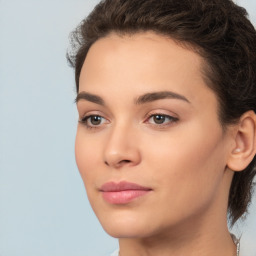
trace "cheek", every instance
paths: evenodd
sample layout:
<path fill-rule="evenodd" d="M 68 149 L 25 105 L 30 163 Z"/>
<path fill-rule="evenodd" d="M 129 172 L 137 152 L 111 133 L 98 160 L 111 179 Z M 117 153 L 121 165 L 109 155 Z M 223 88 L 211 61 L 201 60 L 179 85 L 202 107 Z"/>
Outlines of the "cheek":
<path fill-rule="evenodd" d="M 178 202 L 184 202 L 200 198 L 203 200 L 209 199 L 215 192 L 218 185 L 220 184 L 225 166 L 225 155 L 221 130 L 218 126 L 215 133 L 209 136 L 207 129 L 203 129 L 196 125 L 188 131 L 187 129 L 184 133 L 179 130 L 179 134 L 173 133 L 170 137 L 166 136 L 165 140 L 158 140 L 158 147 L 154 146 L 145 147 L 148 151 L 149 166 L 154 166 L 154 176 L 159 186 L 166 188 L 163 192 L 169 194 L 170 198 Z M 151 145 L 157 145 L 153 141 Z"/>
<path fill-rule="evenodd" d="M 81 130 L 83 130 L 78 128 L 77 131 L 76 139 L 75 144 L 75 154 L 77 166 L 78 168 L 85 185 L 86 185 L 91 182 L 93 177 L 91 176 L 95 173 L 91 170 L 95 169 L 95 166 L 97 166 L 98 159 L 97 157 L 98 149 L 95 148 L 91 143 L 89 139 L 85 136 Z"/>

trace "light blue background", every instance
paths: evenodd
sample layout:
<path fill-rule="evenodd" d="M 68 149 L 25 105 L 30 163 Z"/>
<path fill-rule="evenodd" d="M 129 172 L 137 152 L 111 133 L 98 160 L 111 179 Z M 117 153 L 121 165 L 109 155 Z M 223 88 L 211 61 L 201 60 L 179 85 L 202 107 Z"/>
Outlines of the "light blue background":
<path fill-rule="evenodd" d="M 98 0 L 0 0 L 0 256 L 92 256 L 109 255 L 117 246 L 117 241 L 105 234 L 93 213 L 87 201 L 82 181 L 77 170 L 74 158 L 74 142 L 77 118 L 76 109 L 73 101 L 75 97 L 75 87 L 73 71 L 67 64 L 65 57 L 66 50 L 68 46 L 68 33 L 89 13 Z M 243 233 L 242 240 L 242 250 L 247 252 L 244 256 L 256 256 L 256 196 L 254 196 L 250 214 L 238 233 Z M 251 18 L 256 25 L 256 0 L 240 0 L 240 4 L 248 9 Z"/>

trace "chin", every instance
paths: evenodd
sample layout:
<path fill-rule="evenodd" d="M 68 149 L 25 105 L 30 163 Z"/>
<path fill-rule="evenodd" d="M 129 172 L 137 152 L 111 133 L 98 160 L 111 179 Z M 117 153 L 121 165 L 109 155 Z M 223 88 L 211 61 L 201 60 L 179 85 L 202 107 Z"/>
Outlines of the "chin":
<path fill-rule="evenodd" d="M 131 226 L 131 225 L 120 226 L 114 225 L 109 225 L 106 227 L 107 226 L 103 226 L 104 230 L 111 236 L 115 238 L 139 238 L 148 237 L 150 232 L 148 231 L 146 227 L 140 229 L 139 227 L 138 229 L 138 225 Z"/>
<path fill-rule="evenodd" d="M 111 236 L 117 238 L 136 238 L 148 236 L 149 230 L 149 226 L 145 220 L 145 217 L 143 222 L 142 220 L 144 219 L 134 216 L 121 214 L 116 213 L 118 214 L 114 214 L 111 216 L 107 216 L 103 214 L 101 215 L 103 216 L 98 216 L 100 222 L 104 230 Z"/>

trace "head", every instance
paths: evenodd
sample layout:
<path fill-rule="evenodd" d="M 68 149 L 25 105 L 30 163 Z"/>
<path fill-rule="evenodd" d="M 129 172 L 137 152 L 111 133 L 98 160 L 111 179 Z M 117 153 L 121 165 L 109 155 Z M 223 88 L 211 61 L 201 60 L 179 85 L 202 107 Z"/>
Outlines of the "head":
<path fill-rule="evenodd" d="M 218 155 L 212 159 L 211 166 L 215 164 L 219 168 L 227 168 L 233 172 L 228 197 L 228 210 L 231 223 L 234 224 L 242 215 L 246 213 L 250 202 L 253 189 L 253 179 L 255 175 L 255 149 L 252 150 L 250 155 L 241 165 L 241 159 L 246 157 L 243 154 L 243 139 L 245 135 L 240 132 L 238 127 L 243 125 L 242 121 L 249 117 L 253 120 L 256 107 L 256 31 L 248 19 L 246 11 L 229 0 L 182 0 L 178 1 L 172 0 L 105 0 L 98 4 L 93 11 L 79 26 L 72 34 L 73 51 L 68 54 L 68 58 L 71 64 L 75 69 L 75 76 L 77 93 L 86 90 L 86 78 L 90 76 L 85 69 L 90 70 L 90 65 L 86 63 L 88 56 L 88 62 L 92 63 L 91 59 L 99 53 L 105 54 L 105 49 L 111 51 L 111 44 L 115 45 L 121 53 L 134 45 L 134 51 L 139 45 L 139 38 L 145 43 L 145 48 L 153 51 L 155 46 L 148 41 L 161 39 L 159 45 L 168 52 L 168 43 L 174 47 L 172 51 L 176 52 L 182 49 L 183 53 L 177 54 L 177 58 L 187 57 L 191 64 L 193 59 L 202 79 L 198 82 L 208 90 L 206 94 L 202 94 L 202 98 L 212 97 L 212 108 L 216 98 L 216 119 L 219 125 L 214 128 L 216 132 L 220 128 L 217 140 L 232 130 L 227 138 L 234 136 L 239 139 L 234 139 L 239 150 L 235 152 L 232 161 L 226 162 L 227 158 L 218 160 Z M 225 154 L 226 146 L 231 143 L 220 143 L 213 148 Z M 213 180 L 217 181 L 221 177 L 209 175 L 209 181 Z M 190 63 L 177 62 L 185 66 Z M 189 156 L 182 159 L 185 161 L 190 160 Z M 202 89 L 194 87 L 190 90 Z M 207 109 L 207 99 L 204 103 Z M 170 67 L 175 68 L 170 62 Z M 165 67 L 169 65 L 167 61 Z M 81 76 L 84 71 L 85 75 Z M 211 163 L 207 163 L 206 167 Z"/>

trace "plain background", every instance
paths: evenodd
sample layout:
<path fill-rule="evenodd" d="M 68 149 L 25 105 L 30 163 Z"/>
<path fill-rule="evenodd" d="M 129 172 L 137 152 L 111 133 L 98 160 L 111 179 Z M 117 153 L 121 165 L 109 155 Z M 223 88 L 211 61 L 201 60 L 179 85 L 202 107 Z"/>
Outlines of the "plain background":
<path fill-rule="evenodd" d="M 80 177 L 75 163 L 74 152 L 74 145 L 77 117 L 74 101 L 75 95 L 75 87 L 73 70 L 68 66 L 65 58 L 66 50 L 69 44 L 68 35 L 91 10 L 98 0 L 0 0 L 0 256 L 99 256 L 109 255 L 118 245 L 117 241 L 105 234 L 93 213 L 88 203 L 82 181 Z M 242 235 L 242 256 L 256 256 L 256 196 L 254 196 L 250 214 L 245 222 L 235 232 Z M 240 0 L 239 3 L 247 9 L 254 24 L 256 24 L 256 0 Z"/>

